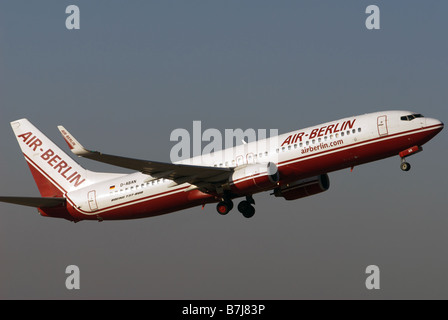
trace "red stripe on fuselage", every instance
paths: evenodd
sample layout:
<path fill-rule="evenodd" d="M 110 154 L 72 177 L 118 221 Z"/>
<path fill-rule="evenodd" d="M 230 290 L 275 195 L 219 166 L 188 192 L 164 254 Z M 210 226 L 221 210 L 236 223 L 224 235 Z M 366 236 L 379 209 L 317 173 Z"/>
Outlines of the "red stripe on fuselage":
<path fill-rule="evenodd" d="M 305 156 L 283 161 L 278 165 L 282 181 L 293 181 L 324 173 L 330 172 L 396 155 L 403 149 L 416 144 L 421 145 L 428 141 L 443 128 L 438 125 L 436 126 L 417 129 L 372 139 L 316 153 L 312 153 Z M 77 208 L 72 200 L 68 199 L 67 209 L 70 214 L 78 220 L 97 220 L 99 215 L 103 220 L 134 219 L 161 215 L 207 203 L 216 202 L 214 196 L 203 193 L 198 190 L 184 191 L 187 187 L 164 192 L 101 209 L 96 213 L 83 214 L 83 210 Z M 49 178 L 52 183 L 58 185 L 53 179 Z M 38 168 L 36 164 L 27 158 Z"/>
<path fill-rule="evenodd" d="M 377 160 L 398 154 L 399 150 L 406 148 L 417 141 L 421 144 L 425 143 L 433 137 L 438 129 L 428 130 L 428 128 L 423 128 L 400 133 L 388 136 L 373 139 L 342 147 L 340 147 L 282 162 L 287 164 L 279 165 L 280 175 L 285 181 L 292 181 L 357 165 Z M 129 219 L 147 217 L 164 214 L 196 206 L 204 203 L 215 202 L 214 197 L 205 194 L 196 201 L 192 202 L 188 200 L 188 196 L 192 191 L 181 191 L 179 192 L 138 203 L 134 203 L 139 200 L 130 201 L 127 206 L 114 209 L 107 208 L 100 214 L 103 219 Z M 147 198 L 153 198 L 161 194 L 156 194 Z M 87 218 L 90 219 L 96 219 L 94 215 Z"/>
<path fill-rule="evenodd" d="M 440 127 L 440 125 L 434 125 L 434 126 L 423 128 L 415 129 L 390 135 L 384 136 L 379 137 L 346 145 L 342 145 L 338 147 L 330 149 L 330 148 L 323 151 L 314 153 L 310 153 L 305 156 L 298 157 L 293 159 L 289 159 L 278 163 L 279 166 L 283 164 L 305 159 L 311 157 L 325 153 L 332 152 L 336 150 L 343 149 L 349 149 L 357 146 L 363 144 L 367 144 L 382 140 L 387 140 L 399 136 L 403 136 L 408 137 L 408 134 L 419 131 L 423 134 L 426 132 L 438 131 L 431 134 L 427 134 L 428 138 L 425 140 L 420 141 L 419 145 L 422 145 L 428 141 L 440 131 L 444 127 Z"/>
<path fill-rule="evenodd" d="M 124 205 L 118 205 L 97 211 L 100 213 L 94 212 L 88 215 L 82 214 L 79 209 L 71 205 L 67 206 L 71 216 L 72 216 L 79 220 L 96 220 L 100 217 L 103 220 L 117 220 L 134 219 L 157 216 L 209 203 L 216 202 L 213 195 L 205 194 L 198 190 L 194 190 L 185 192 L 183 187 L 180 191 L 161 196 L 160 194 L 152 195 L 142 202 L 142 199 L 130 202 Z"/>
<path fill-rule="evenodd" d="M 400 151 L 416 144 L 421 146 L 437 134 L 443 128 L 438 125 L 430 127 L 434 129 L 422 128 L 363 141 L 348 145 L 315 153 L 308 154 L 305 156 L 283 161 L 278 165 L 282 182 L 289 182 L 347 168 L 397 155 Z"/>

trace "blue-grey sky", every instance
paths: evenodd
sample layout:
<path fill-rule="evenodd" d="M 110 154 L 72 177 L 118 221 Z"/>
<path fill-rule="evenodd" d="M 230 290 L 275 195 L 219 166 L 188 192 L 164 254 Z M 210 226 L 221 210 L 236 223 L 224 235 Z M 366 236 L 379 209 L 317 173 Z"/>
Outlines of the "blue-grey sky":
<path fill-rule="evenodd" d="M 202 128 L 276 128 L 281 133 L 353 115 L 388 109 L 413 110 L 446 122 L 448 118 L 448 43 L 446 35 L 447 1 L 234 1 L 11 1 L 0 3 L 0 195 L 38 196 L 38 191 L 8 123 L 25 116 L 66 151 L 56 126 L 62 124 L 88 147 L 110 153 L 168 162 L 171 148 L 170 133 L 177 128 L 191 129 L 193 120 L 202 120 Z M 135 221 L 70 223 L 64 220 L 42 218 L 31 208 L 0 203 L 0 299 L 102 298 L 185 299 L 418 298 L 448 298 L 446 187 L 447 134 L 444 130 L 417 155 L 410 158 L 411 172 L 402 173 L 397 157 L 330 174 L 331 190 L 319 195 L 291 202 L 262 193 L 255 196 L 257 214 L 247 221 L 235 209 L 226 218 L 218 215 L 213 204 L 158 217 Z M 365 267 L 374 264 L 381 268 L 381 290 L 367 291 Z M 81 290 L 67 291 L 65 267 L 74 264 L 80 266 Z M 80 7 L 80 30 L 67 30 L 65 8 L 72 3 Z M 380 7 L 380 30 L 367 30 L 365 8 L 372 3 Z M 79 162 L 90 170 L 129 172 L 80 158 Z"/>

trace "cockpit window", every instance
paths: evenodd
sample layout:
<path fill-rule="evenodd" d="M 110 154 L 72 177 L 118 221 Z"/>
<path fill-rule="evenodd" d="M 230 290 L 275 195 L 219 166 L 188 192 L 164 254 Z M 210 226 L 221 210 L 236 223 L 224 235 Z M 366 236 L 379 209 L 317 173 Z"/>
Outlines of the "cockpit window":
<path fill-rule="evenodd" d="M 403 116 L 400 118 L 402 121 L 411 121 L 415 119 L 416 118 L 420 118 L 425 117 L 421 114 L 418 114 L 414 113 L 414 114 Z"/>

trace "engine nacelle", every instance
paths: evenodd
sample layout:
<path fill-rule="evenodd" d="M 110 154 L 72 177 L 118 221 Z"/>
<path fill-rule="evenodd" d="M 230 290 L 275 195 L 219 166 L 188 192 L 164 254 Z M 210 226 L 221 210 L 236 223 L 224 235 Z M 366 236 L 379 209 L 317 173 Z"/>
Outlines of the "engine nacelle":
<path fill-rule="evenodd" d="M 250 164 L 237 167 L 232 175 L 229 179 L 228 186 L 232 192 L 237 193 L 251 194 L 260 191 L 273 189 L 279 183 L 279 172 L 277 167 L 274 163 L 271 162 L 267 163 Z"/>
<path fill-rule="evenodd" d="M 294 200 L 313 195 L 323 192 L 329 189 L 330 183 L 329 178 L 327 174 L 323 174 L 318 176 L 297 181 L 275 189 L 273 194 L 277 197 L 283 197 L 287 200 Z"/>

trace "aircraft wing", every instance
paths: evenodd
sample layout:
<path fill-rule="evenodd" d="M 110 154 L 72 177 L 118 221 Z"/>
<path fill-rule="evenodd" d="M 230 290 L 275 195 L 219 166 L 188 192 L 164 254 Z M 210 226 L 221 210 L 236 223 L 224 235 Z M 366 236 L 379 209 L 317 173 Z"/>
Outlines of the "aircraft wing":
<path fill-rule="evenodd" d="M 174 181 L 173 186 L 177 184 L 188 183 L 199 186 L 211 185 L 223 182 L 229 178 L 233 172 L 233 168 L 228 168 L 201 166 L 167 163 L 130 158 L 106 154 L 96 151 L 91 151 L 84 148 L 63 126 L 57 126 L 67 144 L 75 155 L 91 159 L 97 161 L 125 168 L 135 170 L 150 175 L 155 178 L 166 178 Z"/>
<path fill-rule="evenodd" d="M 0 197 L 0 201 L 3 202 L 22 205 L 33 207 L 41 208 L 45 208 L 54 207 L 65 204 L 66 200 L 65 198 L 38 197 Z"/>

